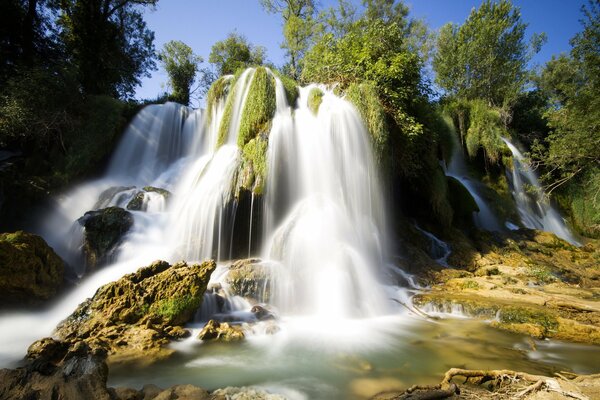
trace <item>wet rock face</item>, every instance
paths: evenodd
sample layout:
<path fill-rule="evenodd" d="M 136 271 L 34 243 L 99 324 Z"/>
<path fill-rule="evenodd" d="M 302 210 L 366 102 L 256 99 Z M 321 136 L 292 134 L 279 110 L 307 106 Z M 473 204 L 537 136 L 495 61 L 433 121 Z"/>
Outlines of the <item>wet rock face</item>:
<path fill-rule="evenodd" d="M 7 306 L 39 305 L 55 296 L 63 286 L 65 266 L 63 260 L 46 243 L 40 236 L 18 231 L 18 232 L 0 234 L 0 308 Z"/>
<path fill-rule="evenodd" d="M 258 302 L 269 302 L 271 295 L 271 280 L 269 268 L 261 263 L 261 259 L 246 259 L 235 261 L 230 267 L 227 278 L 227 282 L 230 286 L 231 291 L 236 295 L 254 300 Z"/>
<path fill-rule="evenodd" d="M 217 266 L 213 261 L 189 265 L 183 262 L 171 265 L 164 261 L 157 261 L 152 264 L 109 284 L 102 286 L 93 297 L 80 305 L 73 314 L 60 324 L 56 331 L 56 336 L 68 343 L 83 341 L 93 346 L 104 348 L 108 353 L 112 361 L 143 360 L 150 361 L 168 356 L 173 350 L 163 348 L 171 339 L 177 339 L 190 335 L 181 325 L 190 321 L 201 304 L 211 274 Z"/>
<path fill-rule="evenodd" d="M 203 328 L 199 334 L 197 338 L 206 341 L 211 340 L 215 340 L 227 342 L 244 340 L 245 336 L 243 330 L 238 326 L 234 325 L 224 322 L 219 322 L 215 320 L 210 320 Z"/>
<path fill-rule="evenodd" d="M 94 349 L 83 343 L 79 343 L 69 346 L 48 338 L 34 344 L 28 353 L 29 362 L 26 367 L 13 370 L 4 369 L 0 371 L 0 399 L 91 399 L 110 400 L 114 398 L 106 386 L 108 374 L 108 368 L 105 362 L 106 354 L 100 349 Z"/>
<path fill-rule="evenodd" d="M 165 201 L 169 200 L 171 196 L 171 192 L 167 190 L 161 188 L 157 188 L 152 186 L 145 186 L 142 191 L 137 192 L 133 198 L 129 202 L 126 207 L 129 210 L 146 211 L 144 201 L 147 193 L 156 193 L 163 197 Z"/>
<path fill-rule="evenodd" d="M 128 232 L 134 223 L 133 217 L 130 212 L 118 207 L 110 207 L 99 210 L 88 212 L 77 221 L 85 228 L 83 250 L 85 255 L 87 270 L 92 271 L 107 263 L 121 241 L 124 234 Z"/>

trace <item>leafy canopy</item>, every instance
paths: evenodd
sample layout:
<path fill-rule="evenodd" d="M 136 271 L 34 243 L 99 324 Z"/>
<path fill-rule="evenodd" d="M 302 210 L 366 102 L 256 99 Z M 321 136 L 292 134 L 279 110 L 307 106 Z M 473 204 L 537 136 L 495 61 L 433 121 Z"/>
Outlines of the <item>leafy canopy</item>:
<path fill-rule="evenodd" d="M 171 99 L 184 105 L 188 105 L 190 101 L 190 92 L 200 65 L 204 60 L 199 56 L 195 55 L 190 47 L 181 41 L 169 41 L 164 46 L 162 50 L 158 53 L 159 59 L 169 76 L 170 85 L 172 89 Z"/>

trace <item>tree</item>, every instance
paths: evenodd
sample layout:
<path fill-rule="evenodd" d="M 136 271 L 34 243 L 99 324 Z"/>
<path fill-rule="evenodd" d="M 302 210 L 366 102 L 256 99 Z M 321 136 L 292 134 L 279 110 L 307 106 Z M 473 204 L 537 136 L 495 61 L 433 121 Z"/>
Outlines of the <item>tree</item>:
<path fill-rule="evenodd" d="M 190 101 L 191 88 L 195 80 L 196 74 L 199 69 L 199 64 L 203 62 L 202 58 L 194 54 L 192 49 L 184 43 L 180 41 L 169 41 L 158 54 L 161 62 L 163 66 L 169 75 L 170 85 L 173 91 L 170 97 L 181 104 L 188 105 Z"/>
<path fill-rule="evenodd" d="M 286 50 L 289 58 L 289 62 L 285 69 L 292 78 L 297 79 L 300 75 L 301 70 L 300 65 L 305 53 L 310 46 L 316 23 L 314 16 L 316 11 L 314 0 L 259 0 L 267 12 L 281 14 L 283 21 L 283 27 L 284 41 L 281 46 Z"/>
<path fill-rule="evenodd" d="M 583 9 L 585 18 L 582 22 L 584 29 L 571 40 L 572 49 L 570 55 L 562 55 L 554 58 L 546 64 L 541 76 L 540 87 L 549 96 L 550 102 L 546 115 L 551 132 L 546 139 L 547 146 L 539 145 L 534 149 L 540 162 L 545 165 L 549 173 L 545 176 L 550 192 L 576 177 L 588 175 L 595 170 L 597 183 L 596 198 L 600 207 L 600 122 L 600 1 L 590 1 L 589 7 Z"/>
<path fill-rule="evenodd" d="M 219 75 L 234 74 L 238 69 L 253 66 L 261 66 L 265 61 L 266 55 L 266 51 L 264 47 L 251 45 L 245 37 L 233 31 L 225 40 L 219 41 L 212 46 L 209 58 L 209 62 L 215 66 Z"/>
<path fill-rule="evenodd" d="M 62 40 L 71 59 L 77 69 L 83 92 L 89 94 L 103 94 L 121 97 L 133 96 L 135 86 L 139 85 L 141 77 L 149 75 L 149 71 L 155 69 L 154 33 L 148 29 L 142 17 L 141 7 L 156 5 L 157 0 L 54 0 L 59 3 L 61 15 L 59 19 Z"/>
<path fill-rule="evenodd" d="M 489 106 L 499 107 L 511 104 L 523 89 L 528 77 L 527 64 L 533 54 L 537 52 L 545 39 L 545 35 L 534 35 L 529 45 L 525 41 L 525 30 L 527 26 L 521 19 L 519 10 L 513 6 L 509 0 L 492 1 L 487 0 L 477 9 L 473 9 L 463 25 L 449 24 L 443 26 L 440 30 L 437 41 L 437 51 L 433 60 L 433 67 L 436 74 L 436 83 L 450 95 L 469 100 L 481 99 L 487 102 Z"/>

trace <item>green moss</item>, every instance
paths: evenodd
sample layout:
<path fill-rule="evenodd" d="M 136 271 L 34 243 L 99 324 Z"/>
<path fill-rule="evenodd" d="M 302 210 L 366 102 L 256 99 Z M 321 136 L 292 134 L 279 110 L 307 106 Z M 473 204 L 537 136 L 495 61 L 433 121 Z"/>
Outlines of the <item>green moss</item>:
<path fill-rule="evenodd" d="M 530 266 L 528 273 L 531 277 L 535 278 L 536 282 L 541 284 L 545 284 L 550 283 L 556 281 L 556 279 L 549 269 L 543 266 L 537 265 L 533 265 L 535 266 Z"/>
<path fill-rule="evenodd" d="M 268 142 L 265 135 L 260 135 L 260 136 L 252 139 L 245 145 L 242 151 L 242 155 L 241 176 L 237 179 L 240 179 L 239 186 L 248 190 L 250 190 L 257 194 L 262 194 L 264 190 L 264 185 L 266 181 L 267 167 L 267 154 Z"/>
<path fill-rule="evenodd" d="M 225 107 L 219 128 L 217 142 L 216 146 L 218 148 L 224 144 L 227 140 L 233 112 L 233 108 L 237 89 L 236 82 L 232 82 L 231 85 L 231 90 L 230 90 L 227 98 Z M 237 81 L 237 77 L 233 79 Z"/>
<path fill-rule="evenodd" d="M 558 327 L 558 322 L 556 316 L 550 312 L 540 308 L 531 308 L 515 306 L 508 306 L 502 308 L 500 312 L 499 319 L 501 323 L 510 324 L 533 324 L 542 327 L 545 335 L 550 331 L 556 330 Z"/>
<path fill-rule="evenodd" d="M 467 289 L 472 289 L 476 290 L 480 288 L 480 286 L 476 281 L 470 280 L 466 280 L 468 281 L 461 282 L 460 286 L 462 290 Z"/>
<path fill-rule="evenodd" d="M 201 298 L 188 295 L 184 295 L 184 296 L 161 300 L 155 303 L 150 307 L 150 311 L 166 320 L 168 324 L 178 320 L 182 314 L 187 314 L 197 309 L 201 303 Z"/>
<path fill-rule="evenodd" d="M 377 160 L 380 165 L 387 165 L 389 160 L 387 155 L 389 148 L 389 131 L 386 119 L 386 115 L 378 96 L 377 91 L 374 85 L 369 83 L 358 84 L 354 83 L 347 89 L 345 97 L 357 108 L 372 138 L 375 152 Z"/>
<path fill-rule="evenodd" d="M 255 72 L 249 88 L 241 118 L 240 126 L 238 136 L 238 145 L 242 150 L 247 143 L 261 133 L 268 133 L 270 130 L 270 125 L 276 109 L 276 100 L 275 81 L 272 75 L 263 67 L 258 67 Z"/>
<path fill-rule="evenodd" d="M 497 163 L 505 153 L 506 147 L 501 138 L 503 136 L 508 136 L 501 119 L 500 110 L 489 106 L 483 100 L 474 100 L 470 102 L 469 121 L 469 127 L 467 131 L 465 140 L 468 153 L 470 157 L 475 157 L 480 147 L 484 152 L 486 158 L 493 163 Z"/>
<path fill-rule="evenodd" d="M 297 99 L 299 95 L 298 84 L 295 80 L 288 76 L 280 73 L 276 71 L 272 71 L 279 79 L 282 83 L 284 88 L 288 104 L 293 108 L 295 106 Z"/>
<path fill-rule="evenodd" d="M 308 105 L 309 109 L 313 112 L 313 114 L 317 115 L 318 113 L 319 108 L 322 102 L 323 93 L 320 89 L 315 87 L 310 90 L 308 97 Z"/>
<path fill-rule="evenodd" d="M 233 80 L 231 76 L 223 76 L 214 82 L 211 86 L 207 94 L 207 98 L 206 102 L 207 106 L 206 110 L 207 112 L 207 122 L 210 123 L 212 118 L 212 113 L 215 106 L 219 100 L 225 97 L 230 89 L 232 81 Z"/>

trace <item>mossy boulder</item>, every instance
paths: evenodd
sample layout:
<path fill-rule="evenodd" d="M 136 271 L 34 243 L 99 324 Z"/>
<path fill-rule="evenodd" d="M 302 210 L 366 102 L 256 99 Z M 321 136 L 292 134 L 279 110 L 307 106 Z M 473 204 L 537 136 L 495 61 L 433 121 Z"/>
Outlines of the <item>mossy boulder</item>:
<path fill-rule="evenodd" d="M 64 282 L 65 263 L 44 240 L 39 236 L 21 231 L 13 233 L 6 233 L 0 234 L 0 307 L 11 306 L 37 305 L 54 298 L 62 287 Z"/>
<path fill-rule="evenodd" d="M 238 325 L 231 325 L 225 322 L 219 322 L 215 320 L 209 320 L 198 335 L 198 339 L 205 341 L 214 340 L 228 342 L 244 340 L 245 336 L 243 331 Z"/>
<path fill-rule="evenodd" d="M 317 115 L 323 98 L 324 92 L 320 89 L 315 87 L 310 90 L 308 97 L 308 108 L 311 110 L 314 115 Z"/>
<path fill-rule="evenodd" d="M 229 268 L 229 272 L 227 276 L 227 282 L 230 286 L 230 290 L 236 295 L 254 300 L 260 302 L 269 302 L 271 295 L 271 279 L 269 267 L 263 264 L 260 259 L 246 259 L 235 261 Z"/>
<path fill-rule="evenodd" d="M 110 260 L 113 253 L 121 241 L 123 236 L 130 230 L 134 222 L 133 217 L 130 212 L 118 207 L 109 207 L 100 210 L 87 212 L 78 221 L 84 228 L 84 238 L 83 249 L 86 259 L 86 266 L 88 271 L 93 271 Z"/>
<path fill-rule="evenodd" d="M 152 360 L 170 355 L 172 351 L 163 347 L 171 340 L 183 337 L 190 334 L 181 326 L 192 320 L 202 301 L 210 276 L 216 267 L 215 261 L 189 265 L 183 262 L 172 265 L 164 261 L 156 261 L 150 265 L 98 289 L 94 296 L 80 305 L 75 312 L 58 326 L 55 336 L 68 343 L 83 341 L 93 346 L 105 348 L 113 362 L 135 359 Z"/>

